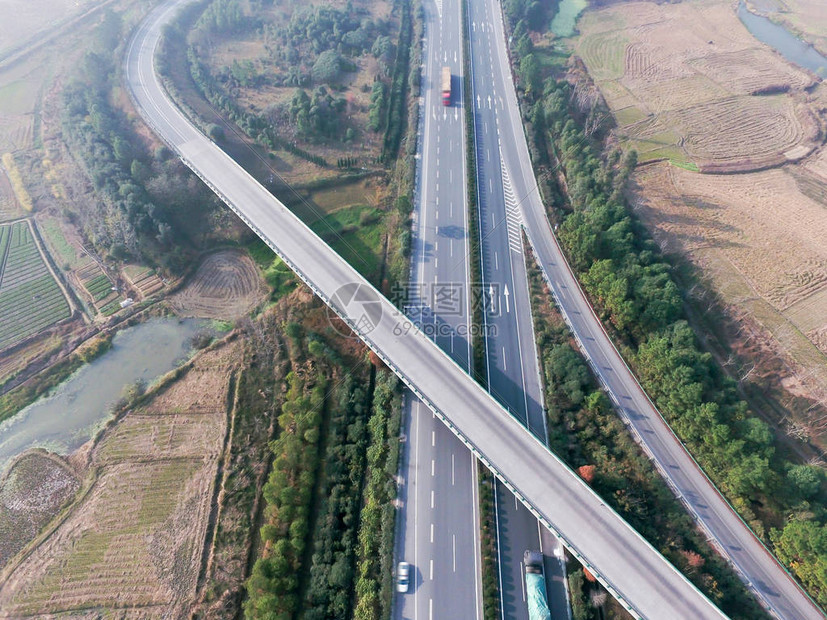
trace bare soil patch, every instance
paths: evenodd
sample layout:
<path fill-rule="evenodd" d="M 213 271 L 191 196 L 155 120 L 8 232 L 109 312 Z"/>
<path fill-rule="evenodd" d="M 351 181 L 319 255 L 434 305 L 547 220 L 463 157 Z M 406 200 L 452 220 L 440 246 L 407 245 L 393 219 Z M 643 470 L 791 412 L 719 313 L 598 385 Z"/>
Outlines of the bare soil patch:
<path fill-rule="evenodd" d="M 580 55 L 616 117 L 619 136 L 640 152 L 642 161 L 668 159 L 682 164 L 691 163 L 709 172 L 758 170 L 803 157 L 815 147 L 821 135 L 813 96 L 805 91 L 815 84 L 815 77 L 787 62 L 753 38 L 736 16 L 729 1 L 721 0 L 700 0 L 675 4 L 656 4 L 652 2 L 621 3 L 585 13 L 578 26 L 582 33 L 576 44 L 576 53 Z"/>
<path fill-rule="evenodd" d="M 195 274 L 181 291 L 171 296 L 170 303 L 180 315 L 208 318 L 236 319 L 242 316 L 263 300 L 265 293 L 257 268 L 251 258 L 243 252 L 231 250 L 225 250 L 208 255 L 199 266 Z"/>
<path fill-rule="evenodd" d="M 73 506 L 69 515 L 23 560 L 7 569 L 0 584 L 0 615 L 7 616 L 83 613 L 95 608 L 104 613 L 118 610 L 118 614 L 158 617 L 184 617 L 194 601 L 218 463 L 226 427 L 227 394 L 237 358 L 236 343 L 223 343 L 200 354 L 187 367 L 183 377 L 160 387 L 140 408 L 127 413 L 105 431 L 91 450 L 88 474 L 91 478 L 91 489 Z"/>

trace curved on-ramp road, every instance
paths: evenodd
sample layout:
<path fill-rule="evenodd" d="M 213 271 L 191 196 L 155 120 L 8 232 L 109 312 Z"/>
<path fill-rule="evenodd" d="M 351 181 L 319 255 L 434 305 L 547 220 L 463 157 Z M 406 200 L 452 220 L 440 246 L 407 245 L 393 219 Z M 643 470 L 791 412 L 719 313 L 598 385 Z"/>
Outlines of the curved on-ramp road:
<path fill-rule="evenodd" d="M 639 618 L 720 618 L 723 614 L 649 544 L 603 502 L 583 481 L 535 439 L 439 348 L 398 313 L 396 309 L 337 254 L 233 160 L 193 126 L 167 97 L 155 72 L 152 61 L 164 26 L 188 0 L 170 0 L 154 9 L 136 31 L 128 47 L 124 67 L 127 84 L 138 111 L 147 122 L 200 178 L 252 228 L 402 379 L 537 516 L 545 526 L 559 534 L 570 550 L 599 578 L 615 597 Z"/>

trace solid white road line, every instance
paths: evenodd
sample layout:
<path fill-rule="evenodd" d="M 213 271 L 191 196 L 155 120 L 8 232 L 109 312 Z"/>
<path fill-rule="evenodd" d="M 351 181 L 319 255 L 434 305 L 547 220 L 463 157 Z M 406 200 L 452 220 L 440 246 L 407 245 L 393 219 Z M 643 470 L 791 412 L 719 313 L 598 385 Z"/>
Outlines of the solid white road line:
<path fill-rule="evenodd" d="M 453 572 L 456 572 L 456 538 L 455 534 L 452 534 L 452 544 L 453 566 Z"/>
<path fill-rule="evenodd" d="M 524 603 L 526 600 L 525 578 L 521 579 L 520 578 L 522 592 L 522 596 Z M 524 576 L 524 566 L 522 561 L 520 561 L 520 574 Z"/>

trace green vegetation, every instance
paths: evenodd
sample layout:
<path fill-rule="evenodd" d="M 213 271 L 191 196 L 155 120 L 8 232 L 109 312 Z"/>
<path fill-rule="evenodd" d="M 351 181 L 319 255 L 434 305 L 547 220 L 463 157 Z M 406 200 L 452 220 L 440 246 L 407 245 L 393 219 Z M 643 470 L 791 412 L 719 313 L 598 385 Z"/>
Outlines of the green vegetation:
<path fill-rule="evenodd" d="M 193 226 L 206 226 L 205 210 L 218 204 L 217 200 L 176 158 L 170 158 L 167 149 L 159 150 L 155 157 L 145 153 L 129 119 L 113 102 L 113 93 L 119 83 L 117 60 L 125 40 L 121 18 L 111 11 L 104 11 L 104 17 L 95 31 L 94 40 L 63 91 L 62 130 L 72 153 L 80 162 L 101 200 L 92 202 L 78 218 L 85 234 L 102 253 L 107 252 L 118 261 L 132 255 L 152 264 L 160 264 L 171 271 L 180 272 L 186 264 Z M 198 217 L 192 217 L 197 208 Z"/>
<path fill-rule="evenodd" d="M 550 305 L 550 294 L 535 263 L 528 263 L 536 337 L 540 353 L 548 421 L 550 448 L 584 479 L 608 503 L 732 618 L 764 618 L 763 611 L 729 566 L 707 542 L 687 512 L 677 500 L 617 415 L 580 354 L 572 345 L 572 335 L 562 318 Z M 588 618 L 597 611 L 583 604 L 581 617 Z M 573 594 L 573 608 L 577 609 L 577 597 Z M 590 590 L 598 587 L 587 584 Z"/>
<path fill-rule="evenodd" d="M 407 104 L 408 79 L 412 31 L 412 17 L 411 2 L 399 1 L 395 5 L 401 12 L 401 23 L 392 80 L 388 97 L 388 113 L 382 154 L 382 158 L 386 161 L 396 159 L 402 138 L 405 134 Z"/>
<path fill-rule="evenodd" d="M 360 205 L 336 211 L 311 224 L 311 228 L 318 234 L 338 253 L 365 277 L 375 285 L 380 283 L 383 262 L 386 225 L 383 212 L 372 207 Z"/>
<path fill-rule="evenodd" d="M 634 151 L 623 157 L 617 150 L 603 155 L 584 133 L 571 108 L 571 86 L 548 78 L 541 93 L 526 94 L 526 104 L 534 121 L 536 150 L 550 146 L 544 157 L 560 164 L 566 189 L 551 187 L 556 209 L 551 215 L 554 220 L 562 219 L 558 235 L 573 267 L 601 317 L 615 333 L 642 384 L 668 422 L 716 485 L 721 489 L 757 535 L 767 541 L 767 530 L 783 525 L 782 533 L 772 533 L 781 557 L 790 558 L 788 542 L 796 537 L 783 534 L 801 520 L 821 525 L 827 520 L 825 488 L 821 477 L 817 491 L 806 497 L 788 481 L 788 473 L 795 465 L 776 451 L 775 439 L 769 427 L 749 411 L 746 403 L 739 398 L 735 382 L 727 377 L 709 353 L 703 352 L 684 316 L 683 301 L 668 264 L 626 204 L 623 189 L 636 161 Z M 804 553 L 788 565 L 803 579 L 819 602 L 827 604 L 827 575 L 815 580 L 814 553 Z"/>
<path fill-rule="evenodd" d="M 33 238 L 29 223 L 24 221 L 0 227 L 0 349 L 12 345 L 71 315 L 70 307 L 59 286 L 50 273 Z"/>
<path fill-rule="evenodd" d="M 394 529 L 396 516 L 393 503 L 397 493 L 394 480 L 397 470 L 400 450 L 399 433 L 401 418 L 401 398 L 398 388 L 398 379 L 389 371 L 381 370 L 377 372 L 373 398 L 373 411 L 368 423 L 369 443 L 364 497 L 357 551 L 357 563 L 356 600 L 353 616 L 355 620 L 378 620 L 391 617 Z"/>
<path fill-rule="evenodd" d="M 482 281 L 481 233 L 479 227 L 475 141 L 470 137 L 466 142 L 467 187 L 469 255 L 470 275 L 472 305 L 469 312 L 469 318 L 472 328 L 472 372 L 475 380 L 483 386 L 487 386 L 487 376 L 483 332 L 481 328 L 484 309 L 481 301 L 483 297 L 480 288 Z M 471 79 L 471 51 L 467 27 L 462 30 L 464 53 L 464 80 L 463 91 L 464 97 L 463 106 L 466 111 L 473 111 Z M 475 131 L 473 114 L 465 113 L 466 135 L 472 137 Z M 462 22 L 467 25 L 467 0 L 462 1 Z"/>
<path fill-rule="evenodd" d="M 489 470 L 480 464 L 478 466 L 479 482 L 480 522 L 483 608 L 484 618 L 488 620 L 495 620 L 500 617 L 500 595 L 498 578 L 499 574 L 495 509 L 495 479 Z"/>
<path fill-rule="evenodd" d="M 287 376 L 288 387 L 278 420 L 278 437 L 269 445 L 274 458 L 272 470 L 264 487 L 265 523 L 261 530 L 262 549 L 247 585 L 249 596 L 243 607 L 248 618 L 291 616 L 299 613 L 308 618 L 348 618 L 356 601 L 361 601 L 362 617 L 371 617 L 369 612 L 389 608 L 394 511 L 390 500 L 396 495 L 392 479 L 398 458 L 399 396 L 394 376 L 383 370 L 376 379 L 375 402 L 373 384 L 365 361 L 344 360 L 321 335 L 306 331 L 300 323 L 288 322 L 283 326 L 288 338 L 292 370 Z"/>
<path fill-rule="evenodd" d="M 287 377 L 288 390 L 278 422 L 280 430 L 279 437 L 270 444 L 274 458 L 272 470 L 263 490 L 267 506 L 266 525 L 261 528 L 261 538 L 265 548 L 263 555 L 256 562 L 247 587 L 249 596 L 244 605 L 247 618 L 290 616 L 299 609 L 299 577 L 309 529 L 310 506 L 317 467 L 318 441 L 327 380 L 321 375 L 306 379 L 292 372 Z"/>

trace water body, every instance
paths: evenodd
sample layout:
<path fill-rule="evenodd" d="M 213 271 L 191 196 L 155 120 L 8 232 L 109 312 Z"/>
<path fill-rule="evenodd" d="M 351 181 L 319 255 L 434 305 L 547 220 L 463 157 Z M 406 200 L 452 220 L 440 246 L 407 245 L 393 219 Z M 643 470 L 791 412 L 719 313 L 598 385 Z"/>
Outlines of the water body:
<path fill-rule="evenodd" d="M 42 447 L 61 454 L 66 454 L 76 449 L 91 438 L 94 434 L 111 416 L 111 408 L 123 394 L 124 388 L 138 381 L 149 383 L 184 362 L 191 352 L 190 340 L 207 324 L 203 320 L 153 319 L 126 329 L 114 335 L 111 349 L 97 359 L 86 365 L 61 384 L 50 396 L 40 399 L 0 425 L 0 472 L 10 459 L 32 447 Z"/>
<path fill-rule="evenodd" d="M 550 28 L 555 35 L 561 37 L 567 37 L 572 36 L 575 32 L 575 27 L 577 19 L 580 14 L 587 6 L 587 0 L 560 0 L 558 10 L 553 19 Z"/>
<path fill-rule="evenodd" d="M 827 58 L 818 52 L 810 45 L 792 34 L 782 26 L 773 22 L 767 17 L 755 14 L 748 10 L 746 3 L 742 0 L 739 4 L 737 13 L 739 18 L 749 31 L 760 41 L 772 47 L 788 60 L 823 77 L 827 78 Z"/>

